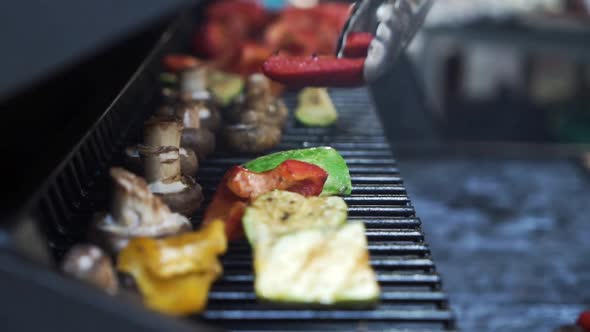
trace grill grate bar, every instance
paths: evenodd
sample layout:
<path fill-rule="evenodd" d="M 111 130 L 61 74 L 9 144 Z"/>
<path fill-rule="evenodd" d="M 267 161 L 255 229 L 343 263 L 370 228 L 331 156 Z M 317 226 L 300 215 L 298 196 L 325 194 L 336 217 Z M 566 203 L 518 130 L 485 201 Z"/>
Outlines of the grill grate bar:
<path fill-rule="evenodd" d="M 239 320 L 243 321 L 248 320 L 305 320 L 309 319 L 320 320 L 337 320 L 346 321 L 373 320 L 394 322 L 405 321 L 447 321 L 452 319 L 452 315 L 449 311 L 443 310 L 396 310 L 398 311 L 391 310 L 383 311 L 375 310 L 357 311 L 333 310 L 329 311 L 313 310 L 286 310 L 282 311 L 276 310 L 268 310 L 260 311 L 239 309 L 241 310 L 209 310 L 204 313 L 204 317 L 208 319 Z"/>

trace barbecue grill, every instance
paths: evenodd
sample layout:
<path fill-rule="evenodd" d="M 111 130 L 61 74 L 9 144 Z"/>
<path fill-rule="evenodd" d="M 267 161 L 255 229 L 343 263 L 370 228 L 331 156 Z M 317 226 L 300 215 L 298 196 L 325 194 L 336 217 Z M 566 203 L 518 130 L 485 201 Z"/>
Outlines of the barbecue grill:
<path fill-rule="evenodd" d="M 383 291 L 380 304 L 370 309 L 297 308 L 280 306 L 257 302 L 254 291 L 250 248 L 246 241 L 232 243 L 223 259 L 224 273 L 210 292 L 208 309 L 200 316 L 194 316 L 188 320 L 237 331 L 349 331 L 370 330 L 446 331 L 455 329 L 454 319 L 423 235 L 420 222 L 408 197 L 376 111 L 366 88 L 331 91 L 331 96 L 340 116 L 336 125 L 329 128 L 307 128 L 298 126 L 291 116 L 279 146 L 273 151 L 319 146 L 332 146 L 342 154 L 350 168 L 353 186 L 352 196 L 344 198 L 349 206 L 350 219 L 365 221 L 372 263 Z M 159 75 L 161 71 L 161 59 L 166 53 L 185 51 L 195 22 L 194 12 L 187 11 L 174 20 L 157 45 L 121 93 L 26 205 L 26 213 L 33 217 L 45 233 L 52 256 L 57 260 L 74 244 L 84 240 L 90 220 L 95 212 L 106 210 L 110 194 L 109 167 L 122 164 L 122 152 L 124 147 L 140 141 L 143 122 L 159 104 Z M 206 198 L 210 199 L 223 173 L 230 167 L 250 160 L 254 156 L 244 156 L 220 150 L 201 165 L 197 179 L 202 185 Z M 296 99 L 293 93 L 284 96 L 290 109 L 294 109 Z M 139 316 L 157 316 L 147 311 L 140 311 Z M 198 225 L 202 211 L 192 218 Z M 107 306 L 109 302 L 99 301 L 97 305 Z"/>

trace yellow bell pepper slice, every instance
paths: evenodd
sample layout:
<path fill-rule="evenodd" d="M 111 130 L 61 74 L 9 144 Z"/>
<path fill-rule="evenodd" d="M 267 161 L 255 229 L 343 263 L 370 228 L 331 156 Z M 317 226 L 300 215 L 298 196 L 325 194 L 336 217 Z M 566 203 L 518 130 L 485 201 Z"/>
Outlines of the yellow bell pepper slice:
<path fill-rule="evenodd" d="M 119 253 L 117 269 L 133 276 L 144 299 L 145 304 L 150 308 L 163 313 L 176 316 L 199 312 L 205 309 L 209 290 L 211 285 L 222 273 L 222 267 L 217 256 L 226 252 L 227 248 L 227 241 L 225 236 L 224 225 L 222 221 L 215 221 L 199 231 L 184 233 L 180 235 L 161 239 L 157 239 L 142 237 L 134 239 Z"/>

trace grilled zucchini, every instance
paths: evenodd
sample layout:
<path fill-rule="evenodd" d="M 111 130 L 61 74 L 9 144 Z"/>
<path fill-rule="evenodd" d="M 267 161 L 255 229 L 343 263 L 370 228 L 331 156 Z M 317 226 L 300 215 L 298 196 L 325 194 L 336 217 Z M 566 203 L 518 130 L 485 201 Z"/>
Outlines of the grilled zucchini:
<path fill-rule="evenodd" d="M 246 235 L 251 245 L 255 247 L 262 243 L 271 242 L 279 236 L 303 229 L 332 227 L 344 224 L 347 218 L 347 205 L 341 197 L 305 197 L 297 193 L 275 190 L 269 193 L 259 196 L 246 210 L 242 219 Z"/>
<path fill-rule="evenodd" d="M 380 291 L 374 272 L 370 266 L 364 226 L 362 223 L 350 223 L 330 228 L 314 228 L 296 231 L 278 238 L 271 244 L 255 248 L 255 288 L 257 296 L 263 300 L 293 304 L 306 304 L 333 305 L 337 304 L 358 305 L 372 304 L 378 300 Z"/>

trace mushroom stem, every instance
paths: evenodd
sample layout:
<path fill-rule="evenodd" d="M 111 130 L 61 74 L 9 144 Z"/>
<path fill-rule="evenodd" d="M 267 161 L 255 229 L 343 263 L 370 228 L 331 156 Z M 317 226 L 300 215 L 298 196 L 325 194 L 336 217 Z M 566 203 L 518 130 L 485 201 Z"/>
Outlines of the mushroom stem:
<path fill-rule="evenodd" d="M 166 118 L 152 118 L 144 123 L 144 145 L 155 147 L 164 146 L 180 147 L 181 137 L 183 126 L 181 122 L 175 118 L 170 117 Z"/>
<path fill-rule="evenodd" d="M 181 119 L 183 125 L 185 129 L 197 129 L 201 128 L 200 113 L 200 109 L 205 107 L 204 102 L 199 102 L 196 104 L 183 107 L 179 107 L 176 112 L 176 116 Z"/>
<path fill-rule="evenodd" d="M 210 95 L 206 88 L 207 80 L 207 68 L 204 66 L 197 66 L 183 71 L 180 75 L 180 90 L 181 98 L 186 101 L 199 99 L 197 100 L 209 99 Z"/>
<path fill-rule="evenodd" d="M 157 182 L 159 181 L 166 184 L 181 181 L 181 172 L 179 148 L 172 146 L 159 146 L 155 147 L 151 146 L 139 146 L 139 151 L 144 161 L 145 173 L 145 177 L 149 183 Z"/>

